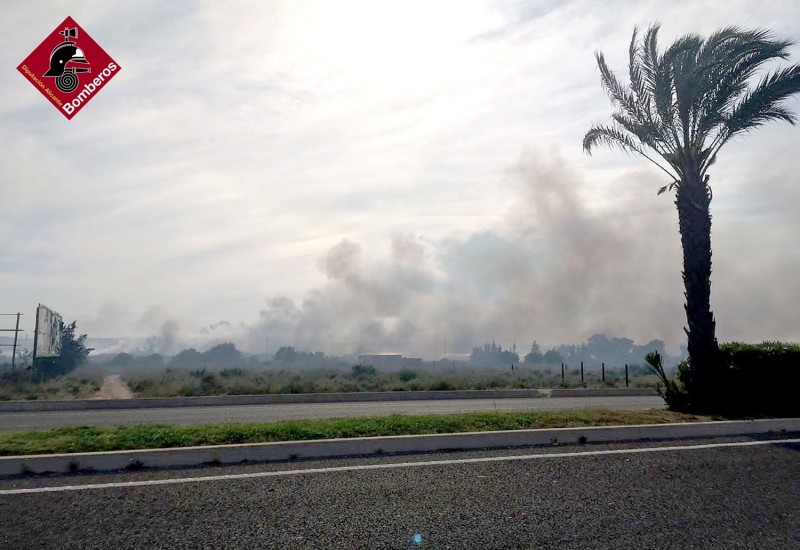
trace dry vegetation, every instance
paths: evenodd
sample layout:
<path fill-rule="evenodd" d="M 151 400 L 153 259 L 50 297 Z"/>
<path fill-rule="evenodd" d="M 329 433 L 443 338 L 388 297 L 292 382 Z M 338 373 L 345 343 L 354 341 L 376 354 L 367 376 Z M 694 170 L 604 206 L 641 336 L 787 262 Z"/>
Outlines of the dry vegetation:
<path fill-rule="evenodd" d="M 0 400 L 73 399 L 89 398 L 99 390 L 106 375 L 118 372 L 137 398 L 215 395 L 239 395 L 393 391 L 419 391 L 595 387 L 625 387 L 624 368 L 606 368 L 606 381 L 602 382 L 600 372 L 587 367 L 582 385 L 578 368 L 567 369 L 565 381 L 562 385 L 560 366 L 544 367 L 519 366 L 512 372 L 509 367 L 478 367 L 465 363 L 428 363 L 418 368 L 395 371 L 382 371 L 369 367 L 340 365 L 330 366 L 274 363 L 270 364 L 252 364 L 230 367 L 188 367 L 153 365 L 116 365 L 112 363 L 89 362 L 67 375 L 36 383 L 25 377 L 15 376 L 9 367 L 0 367 Z M 657 379 L 645 366 L 630 366 L 630 387 L 655 387 Z"/>
<path fill-rule="evenodd" d="M 441 367 L 437 365 L 391 372 L 382 372 L 369 367 L 356 366 L 349 368 L 306 368 L 264 367 L 212 369 L 207 368 L 189 369 L 166 368 L 156 372 L 123 372 L 123 377 L 138 397 L 153 397 L 219 395 L 387 391 L 519 389 L 565 387 L 581 387 L 580 371 L 572 369 L 567 373 L 566 383 L 562 385 L 560 367 L 549 369 L 518 368 L 512 372 L 509 368 Z M 602 382 L 600 372 L 586 372 L 584 386 L 589 387 L 625 387 L 624 370 L 608 368 L 606 372 L 606 382 Z M 643 367 L 630 368 L 630 387 L 655 387 L 656 377 Z"/>
<path fill-rule="evenodd" d="M 66 375 L 50 379 L 43 382 L 34 382 L 29 377 L 10 370 L 9 366 L 0 367 L 0 401 L 14 400 L 57 399 L 80 399 L 92 397 L 100 388 L 104 377 L 103 369 L 92 365 L 84 365 Z"/>

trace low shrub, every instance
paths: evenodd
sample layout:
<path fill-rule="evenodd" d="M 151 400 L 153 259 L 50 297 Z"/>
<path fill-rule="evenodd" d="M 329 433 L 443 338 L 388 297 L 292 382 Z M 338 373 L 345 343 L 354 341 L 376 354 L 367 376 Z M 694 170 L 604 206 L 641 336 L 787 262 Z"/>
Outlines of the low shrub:
<path fill-rule="evenodd" d="M 429 390 L 434 391 L 444 391 L 453 390 L 457 389 L 454 384 L 450 380 L 446 379 L 441 379 L 434 382 L 429 386 Z"/>
<path fill-rule="evenodd" d="M 720 385 L 723 397 L 724 413 L 740 415 L 800 416 L 800 399 L 797 394 L 800 387 L 800 345 L 792 343 L 768 342 L 757 344 L 745 344 L 736 342 L 720 345 Z"/>
<path fill-rule="evenodd" d="M 220 376 L 226 379 L 235 378 L 243 378 L 247 375 L 247 371 L 241 368 L 227 368 L 220 371 Z"/>
<path fill-rule="evenodd" d="M 398 374 L 398 378 L 403 382 L 408 382 L 413 379 L 418 377 L 420 375 L 416 371 L 407 369 L 403 369 Z"/>
<path fill-rule="evenodd" d="M 195 378 L 200 379 L 204 378 L 208 373 L 206 368 L 204 368 L 206 367 L 200 368 L 193 370 L 189 371 L 189 375 Z"/>
<path fill-rule="evenodd" d="M 205 374 L 201 379 L 200 389 L 203 395 L 215 395 L 220 393 L 221 387 L 216 377 L 212 374 Z"/>
<path fill-rule="evenodd" d="M 780 342 L 764 342 L 760 344 L 747 344 L 733 342 L 720 345 L 719 360 L 709 379 L 712 390 L 708 395 L 699 396 L 692 383 L 694 374 L 691 361 L 687 358 L 678 365 L 678 379 L 668 377 L 661 366 L 659 354 L 648 354 L 647 360 L 660 379 L 659 392 L 673 410 L 713 413 L 739 417 L 768 416 L 800 416 L 800 399 L 796 396 L 800 385 L 800 345 Z"/>
<path fill-rule="evenodd" d="M 361 380 L 375 377 L 377 373 L 375 368 L 370 365 L 354 365 L 351 370 L 351 377 L 357 379 Z"/>

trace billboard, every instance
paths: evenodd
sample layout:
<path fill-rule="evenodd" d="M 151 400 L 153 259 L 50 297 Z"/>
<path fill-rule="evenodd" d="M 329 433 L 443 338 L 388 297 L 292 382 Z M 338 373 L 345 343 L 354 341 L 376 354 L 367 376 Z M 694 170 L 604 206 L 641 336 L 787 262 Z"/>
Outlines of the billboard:
<path fill-rule="evenodd" d="M 50 357 L 59 356 L 61 351 L 61 331 L 62 319 L 60 314 L 43 305 L 39 304 L 36 315 L 36 324 L 34 336 L 34 345 L 33 356 L 37 358 L 42 357 Z"/>

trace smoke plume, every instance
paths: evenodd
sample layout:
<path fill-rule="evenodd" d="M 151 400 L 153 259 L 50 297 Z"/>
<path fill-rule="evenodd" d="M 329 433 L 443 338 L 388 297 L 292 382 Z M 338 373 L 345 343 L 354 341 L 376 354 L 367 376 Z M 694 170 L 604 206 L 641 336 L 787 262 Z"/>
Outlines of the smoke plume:
<path fill-rule="evenodd" d="M 392 235 L 387 251 L 365 251 L 360 244 L 346 239 L 333 246 L 318 263 L 328 281 L 296 302 L 283 296 L 271 298 L 260 314 L 260 322 L 250 330 L 253 343 L 268 338 L 271 346 L 288 345 L 335 354 L 393 352 L 429 358 L 442 357 L 446 346 L 452 354 L 467 353 L 474 346 L 491 339 L 525 348 L 535 339 L 550 345 L 582 341 L 597 332 L 624 335 L 643 342 L 658 337 L 676 346 L 681 333 L 679 246 L 670 204 L 659 204 L 655 214 L 612 215 L 585 202 L 587 183 L 570 170 L 556 153 L 548 158 L 525 154 L 508 177 L 520 198 L 494 227 L 434 242 L 412 234 Z M 619 183 L 622 188 L 636 184 L 627 181 Z M 652 185 L 645 190 L 653 201 Z"/>

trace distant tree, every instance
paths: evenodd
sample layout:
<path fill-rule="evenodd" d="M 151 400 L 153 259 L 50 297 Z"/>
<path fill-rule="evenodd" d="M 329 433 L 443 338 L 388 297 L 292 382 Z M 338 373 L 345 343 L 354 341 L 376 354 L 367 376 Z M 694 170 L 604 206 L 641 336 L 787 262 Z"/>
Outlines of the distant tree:
<path fill-rule="evenodd" d="M 513 349 L 505 350 L 494 342 L 490 344 L 486 343 L 483 347 L 475 347 L 470 355 L 470 361 L 475 364 L 488 365 L 508 364 L 513 363 L 519 363 L 519 355 Z"/>
<path fill-rule="evenodd" d="M 297 358 L 298 354 L 296 350 L 293 346 L 281 346 L 276 352 L 274 356 L 274 360 L 280 362 L 294 362 Z"/>
<path fill-rule="evenodd" d="M 631 354 L 635 357 L 632 362 L 639 362 L 641 357 L 644 357 L 651 353 L 657 353 L 663 362 L 663 364 L 667 364 L 672 363 L 673 365 L 679 362 L 683 358 L 671 358 L 666 352 L 666 346 L 664 342 L 656 339 L 640 346 L 636 346 Z"/>
<path fill-rule="evenodd" d="M 174 356 L 169 362 L 170 365 L 182 367 L 197 366 L 203 362 L 203 355 L 194 348 L 189 348 L 183 350 Z"/>
<path fill-rule="evenodd" d="M 544 360 L 544 356 L 541 352 L 540 347 L 536 341 L 534 341 L 531 346 L 529 353 L 525 355 L 525 362 L 531 364 L 541 364 Z"/>
<path fill-rule="evenodd" d="M 589 357 L 586 344 L 581 344 L 580 346 L 574 345 L 561 345 L 551 350 L 558 353 L 562 358 L 557 362 L 577 363 L 581 361 L 588 361 Z"/>
<path fill-rule="evenodd" d="M 596 363 L 603 362 L 620 365 L 634 361 L 640 361 L 642 356 L 638 355 L 634 356 L 635 346 L 633 341 L 627 338 L 610 338 L 604 334 L 594 334 L 588 340 L 585 346 L 585 357 L 581 359 Z"/>
<path fill-rule="evenodd" d="M 503 350 L 500 355 L 500 363 L 505 364 L 519 363 L 519 355 L 515 351 L 509 350 Z"/>
<path fill-rule="evenodd" d="M 543 359 L 545 364 L 559 364 L 564 362 L 564 358 L 559 352 L 553 349 L 547 351 L 544 355 Z"/>
<path fill-rule="evenodd" d="M 243 363 L 242 353 L 237 349 L 233 343 L 224 343 L 215 346 L 203 353 L 203 359 L 205 364 L 222 366 L 225 365 L 237 365 Z"/>

